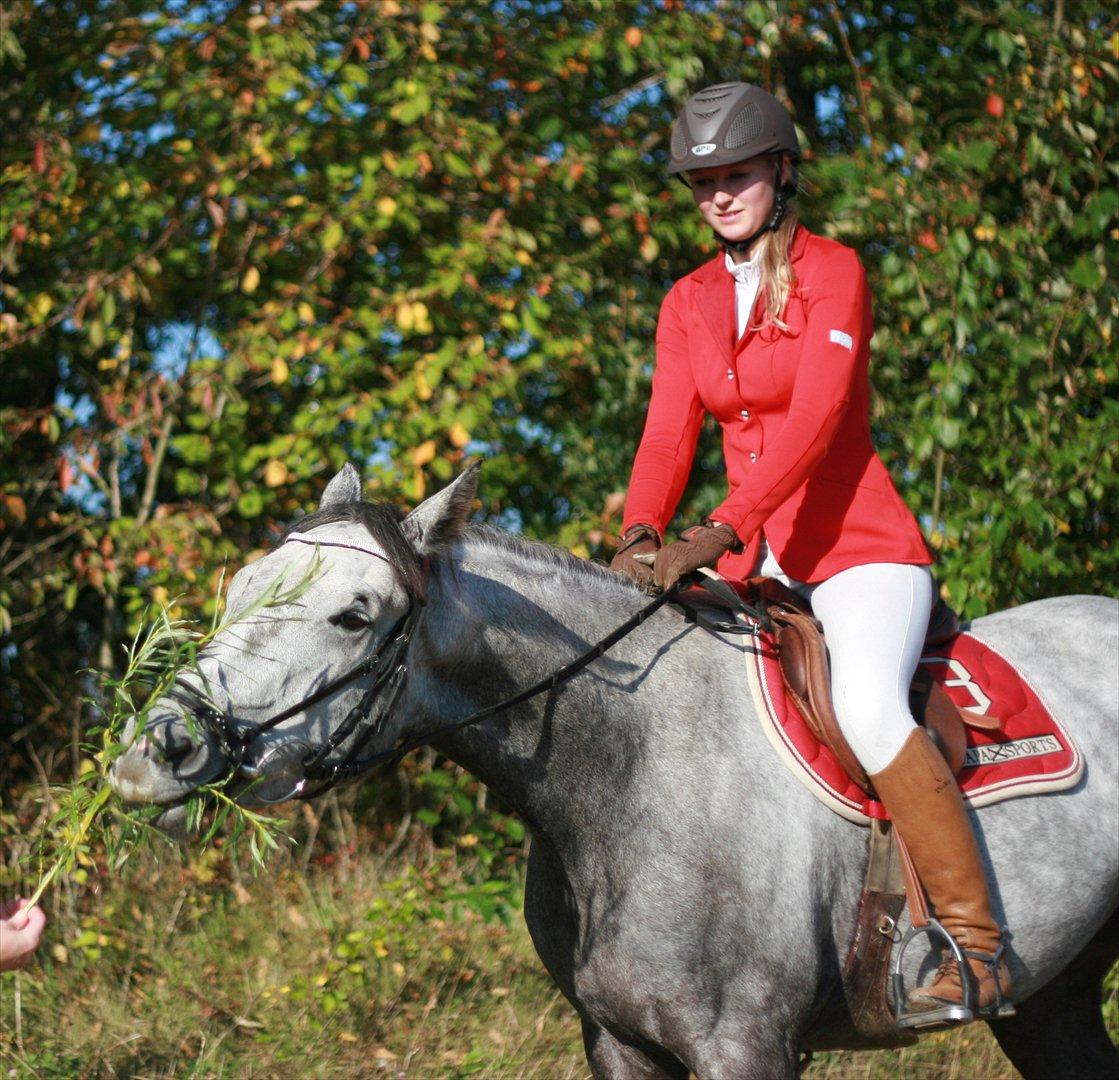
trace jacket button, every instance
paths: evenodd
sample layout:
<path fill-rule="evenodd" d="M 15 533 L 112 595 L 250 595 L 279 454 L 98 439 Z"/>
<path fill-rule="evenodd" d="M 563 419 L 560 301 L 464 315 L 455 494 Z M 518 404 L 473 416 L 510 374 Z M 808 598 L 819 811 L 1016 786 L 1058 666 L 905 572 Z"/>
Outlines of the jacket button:
<path fill-rule="evenodd" d="M 748 409 L 743 409 L 740 413 L 741 418 L 745 420 L 749 419 L 751 414 Z"/>
<path fill-rule="evenodd" d="M 734 379 L 734 373 L 733 369 L 727 368 L 727 379 Z"/>
<path fill-rule="evenodd" d="M 749 460 L 752 462 L 756 462 L 757 458 L 756 452 L 749 452 Z"/>

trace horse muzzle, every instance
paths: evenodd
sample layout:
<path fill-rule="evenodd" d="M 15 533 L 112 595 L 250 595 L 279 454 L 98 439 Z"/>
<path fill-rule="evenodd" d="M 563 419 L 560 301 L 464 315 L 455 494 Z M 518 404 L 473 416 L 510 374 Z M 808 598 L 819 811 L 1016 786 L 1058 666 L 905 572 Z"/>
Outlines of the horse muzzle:
<path fill-rule="evenodd" d="M 136 720 L 131 721 L 124 736 L 129 748 L 115 761 L 110 770 L 109 779 L 114 790 L 126 803 L 167 804 L 181 800 L 196 788 L 217 778 L 223 771 L 224 761 L 207 736 L 192 736 L 179 714 L 164 714 L 150 719 L 143 734 L 136 736 Z"/>

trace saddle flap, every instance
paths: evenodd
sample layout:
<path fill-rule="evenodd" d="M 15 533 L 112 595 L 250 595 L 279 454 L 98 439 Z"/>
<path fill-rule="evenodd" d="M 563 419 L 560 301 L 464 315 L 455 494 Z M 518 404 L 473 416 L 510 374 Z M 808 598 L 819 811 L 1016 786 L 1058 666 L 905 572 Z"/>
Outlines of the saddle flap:
<path fill-rule="evenodd" d="M 769 615 L 775 626 L 779 662 L 783 678 L 803 718 L 817 738 L 831 749 L 840 765 L 868 795 L 872 789 L 867 775 L 842 734 L 832 706 L 829 663 L 826 648 L 819 624 L 815 619 L 799 610 L 790 610 L 782 604 L 769 607 Z"/>

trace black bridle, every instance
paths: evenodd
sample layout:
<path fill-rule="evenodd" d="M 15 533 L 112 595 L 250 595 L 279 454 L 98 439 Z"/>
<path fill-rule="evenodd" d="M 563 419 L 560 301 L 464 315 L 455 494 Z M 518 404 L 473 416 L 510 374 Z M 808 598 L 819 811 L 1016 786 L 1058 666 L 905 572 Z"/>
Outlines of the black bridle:
<path fill-rule="evenodd" d="M 546 691 L 553 692 L 578 674 L 669 602 L 678 599 L 682 589 L 694 583 L 699 574 L 690 574 L 676 582 L 577 658 L 518 693 L 391 748 L 362 756 L 362 750 L 383 730 L 407 680 L 407 651 L 425 608 L 425 601 L 414 599 L 376 648 L 356 665 L 292 705 L 256 724 L 215 708 L 197 688 L 178 682 L 167 692 L 218 745 L 226 766 L 219 780 L 240 772 L 249 782 L 264 778 L 264 771 L 250 752 L 257 740 L 283 722 L 363 678 L 372 676 L 371 683 L 323 745 L 308 750 L 299 763 L 300 778 L 287 798 L 312 798 L 345 781 L 358 778 L 380 764 L 395 763 L 406 753 L 528 701 Z M 752 625 L 698 618 L 688 605 L 689 619 L 721 632 L 754 634 L 766 616 L 743 605 L 756 620 Z M 353 741 L 340 759 L 330 759 L 349 738 Z M 380 559 L 385 557 L 363 548 Z"/>
<path fill-rule="evenodd" d="M 224 777 L 239 771 L 252 782 L 263 775 L 249 753 L 255 742 L 278 725 L 366 676 L 374 676 L 361 697 L 321 747 L 310 750 L 300 763 L 302 777 L 291 797 L 308 798 L 322 793 L 338 783 L 361 775 L 379 762 L 385 754 L 360 757 L 362 749 L 382 731 L 407 679 L 406 653 L 424 606 L 413 601 L 403 616 L 394 624 L 378 647 L 356 665 L 291 706 L 256 724 L 215 708 L 195 687 L 179 682 L 167 694 L 186 708 L 198 725 L 215 740 L 226 764 Z M 341 760 L 331 761 L 331 757 L 351 736 L 354 740 Z M 387 696 L 377 709 L 382 694 Z"/>

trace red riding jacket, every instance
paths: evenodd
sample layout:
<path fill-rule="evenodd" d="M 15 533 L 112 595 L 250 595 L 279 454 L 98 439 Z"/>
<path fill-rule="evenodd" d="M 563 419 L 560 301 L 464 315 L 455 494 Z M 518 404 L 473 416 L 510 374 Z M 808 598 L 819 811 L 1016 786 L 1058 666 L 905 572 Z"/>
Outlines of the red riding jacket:
<path fill-rule="evenodd" d="M 878 562 L 930 565 L 932 560 L 917 523 L 873 448 L 869 427 L 868 347 L 873 330 L 870 296 L 863 267 L 852 249 L 797 228 L 790 254 L 797 281 L 784 313 L 789 333 L 770 327 L 747 331 L 737 342 L 734 285 L 721 254 L 676 283 L 662 304 L 656 337 L 657 353 L 651 400 L 628 491 L 623 527 L 646 522 L 663 534 L 687 483 L 704 414 L 709 411 L 721 424 L 729 491 L 726 499 L 710 516 L 733 527 L 746 546 L 742 553 L 724 555 L 717 567 L 724 576 L 741 581 L 752 572 L 762 533 L 784 571 L 797 581 L 819 582 L 850 566 Z M 749 325 L 759 320 L 757 306 Z"/>

